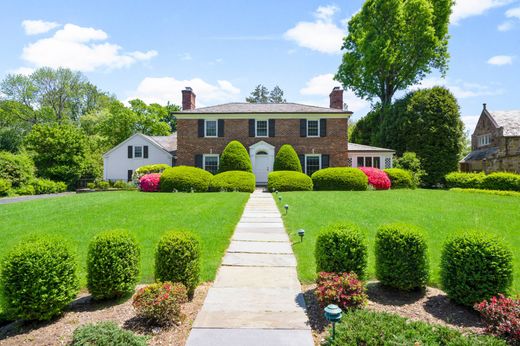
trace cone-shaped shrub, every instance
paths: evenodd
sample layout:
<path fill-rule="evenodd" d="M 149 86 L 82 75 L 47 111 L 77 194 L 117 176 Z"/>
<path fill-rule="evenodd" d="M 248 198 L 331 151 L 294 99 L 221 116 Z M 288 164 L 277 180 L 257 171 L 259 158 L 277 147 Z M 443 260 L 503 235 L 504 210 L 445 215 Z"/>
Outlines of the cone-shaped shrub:
<path fill-rule="evenodd" d="M 289 144 L 285 144 L 280 147 L 278 152 L 275 157 L 273 169 L 275 171 L 293 171 L 302 172 L 302 168 L 301 163 L 297 154 L 293 147 Z"/>
<path fill-rule="evenodd" d="M 243 145 L 238 141 L 234 140 L 229 142 L 223 151 L 220 157 L 219 166 L 219 173 L 229 171 L 243 171 L 252 172 L 252 165 L 251 160 L 247 151 Z"/>

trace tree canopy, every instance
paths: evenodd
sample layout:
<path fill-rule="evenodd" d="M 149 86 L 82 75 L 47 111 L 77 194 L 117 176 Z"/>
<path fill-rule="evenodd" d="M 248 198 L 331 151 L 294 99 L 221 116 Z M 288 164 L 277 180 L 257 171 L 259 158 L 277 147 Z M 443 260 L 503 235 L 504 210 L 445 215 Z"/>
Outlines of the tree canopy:
<path fill-rule="evenodd" d="M 246 102 L 253 103 L 285 103 L 286 101 L 284 97 L 284 92 L 277 84 L 270 92 L 268 88 L 261 84 L 258 84 L 255 88 L 251 93 L 249 97 L 246 97 Z"/>

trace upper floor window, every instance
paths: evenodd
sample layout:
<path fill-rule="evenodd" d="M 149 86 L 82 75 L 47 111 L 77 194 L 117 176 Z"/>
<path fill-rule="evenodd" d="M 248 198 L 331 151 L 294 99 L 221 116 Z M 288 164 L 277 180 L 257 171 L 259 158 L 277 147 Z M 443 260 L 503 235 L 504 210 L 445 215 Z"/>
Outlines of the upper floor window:
<path fill-rule="evenodd" d="M 307 137 L 319 137 L 320 135 L 320 121 L 318 120 L 307 120 Z"/>
<path fill-rule="evenodd" d="M 478 137 L 478 146 L 483 146 L 491 144 L 491 134 L 487 134 L 479 136 Z"/>
<path fill-rule="evenodd" d="M 205 120 L 205 137 L 217 137 L 218 133 L 218 124 L 217 120 Z"/>
<path fill-rule="evenodd" d="M 212 174 L 216 174 L 218 173 L 219 163 L 219 155 L 213 154 L 207 154 L 203 155 L 203 169 L 212 173 Z"/>
<path fill-rule="evenodd" d="M 143 156 L 143 147 L 141 146 L 134 146 L 134 158 L 142 158 Z"/>
<path fill-rule="evenodd" d="M 256 137 L 268 137 L 268 121 L 266 120 L 256 120 Z"/>

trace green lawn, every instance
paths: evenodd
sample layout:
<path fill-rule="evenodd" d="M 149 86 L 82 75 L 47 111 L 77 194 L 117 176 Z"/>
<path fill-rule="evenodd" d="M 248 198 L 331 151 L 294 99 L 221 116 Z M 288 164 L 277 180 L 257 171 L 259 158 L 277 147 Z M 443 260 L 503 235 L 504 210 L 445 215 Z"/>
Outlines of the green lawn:
<path fill-rule="evenodd" d="M 89 243 L 93 236 L 100 231 L 114 229 L 126 229 L 136 236 L 141 246 L 141 277 L 143 282 L 153 282 L 154 250 L 160 236 L 166 231 L 174 229 L 184 229 L 198 234 L 202 241 L 202 260 L 201 277 L 202 281 L 213 280 L 235 226 L 238 222 L 249 194 L 243 193 L 208 193 L 200 194 L 178 193 L 146 193 L 131 191 L 81 194 L 64 197 L 0 205 L 0 247 L 3 253 L 28 234 L 59 234 L 71 240 L 78 250 L 80 263 L 80 272 L 83 284 L 85 284 L 86 258 Z"/>
<path fill-rule="evenodd" d="M 281 211 L 284 204 L 290 205 L 288 216 L 284 216 L 284 222 L 294 243 L 293 247 L 298 261 L 298 272 L 300 279 L 305 282 L 314 281 L 315 275 L 314 248 L 316 237 L 320 229 L 327 224 L 344 221 L 354 223 L 366 230 L 369 241 L 369 277 L 374 278 L 374 238 L 377 228 L 384 223 L 399 222 L 415 224 L 426 230 L 429 248 L 431 273 L 431 285 L 437 286 L 439 282 L 439 272 L 440 252 L 446 237 L 461 230 L 476 229 L 496 234 L 509 244 L 514 253 L 514 277 L 513 290 L 520 292 L 520 197 L 499 196 L 476 193 L 472 194 L 441 190 L 420 190 L 363 191 L 359 192 L 289 192 L 280 193 L 284 199 L 279 204 Z M 300 243 L 296 231 L 302 227 L 305 231 L 304 241 Z"/>

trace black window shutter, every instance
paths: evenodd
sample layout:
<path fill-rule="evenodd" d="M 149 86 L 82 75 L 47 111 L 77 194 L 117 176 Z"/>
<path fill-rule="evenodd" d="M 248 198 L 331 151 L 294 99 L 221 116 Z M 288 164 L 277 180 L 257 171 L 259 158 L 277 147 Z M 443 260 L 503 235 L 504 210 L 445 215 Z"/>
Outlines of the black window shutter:
<path fill-rule="evenodd" d="M 224 119 L 219 119 L 218 122 L 218 137 L 224 137 Z"/>
<path fill-rule="evenodd" d="M 275 119 L 269 119 L 268 122 L 268 126 L 269 130 L 268 131 L 269 133 L 269 137 L 275 137 Z"/>
<path fill-rule="evenodd" d="M 133 158 L 133 146 L 128 146 L 128 158 Z"/>
<path fill-rule="evenodd" d="M 148 158 L 148 148 L 149 148 L 148 146 L 144 146 L 143 149 L 143 158 Z"/>
<path fill-rule="evenodd" d="M 327 119 L 320 119 L 320 137 L 326 137 L 327 133 Z"/>
<path fill-rule="evenodd" d="M 305 166 L 305 155 L 303 154 L 299 155 L 298 155 L 301 165 L 303 173 L 304 172 L 306 171 Z"/>
<path fill-rule="evenodd" d="M 300 119 L 300 137 L 306 137 L 307 135 L 307 120 L 305 119 Z"/>
<path fill-rule="evenodd" d="M 199 119 L 198 122 L 198 137 L 204 137 L 205 133 L 204 135 L 204 119 Z"/>
<path fill-rule="evenodd" d="M 255 119 L 249 119 L 249 137 L 255 137 Z"/>
<path fill-rule="evenodd" d="M 200 154 L 196 154 L 195 157 L 195 167 L 202 168 L 203 168 L 203 155 Z"/>
<path fill-rule="evenodd" d="M 127 175 L 127 180 L 128 182 L 132 181 L 133 172 L 132 170 L 128 170 Z"/>
<path fill-rule="evenodd" d="M 321 168 L 328 168 L 330 164 L 330 155 L 321 154 Z"/>

